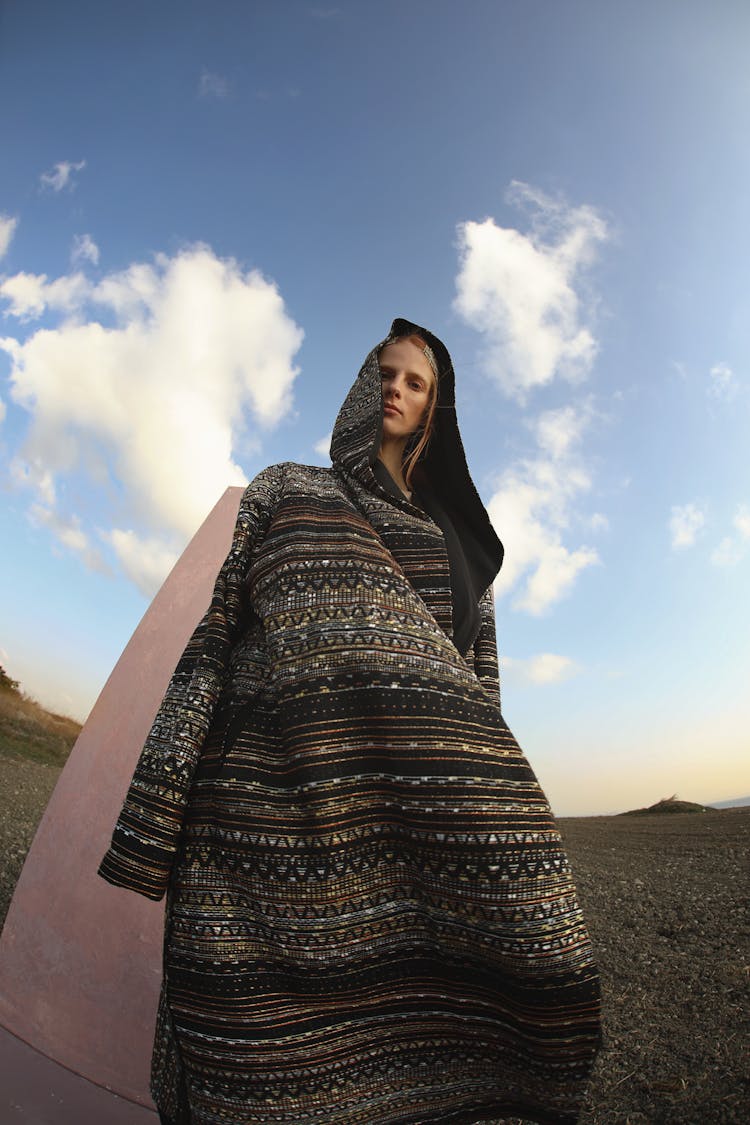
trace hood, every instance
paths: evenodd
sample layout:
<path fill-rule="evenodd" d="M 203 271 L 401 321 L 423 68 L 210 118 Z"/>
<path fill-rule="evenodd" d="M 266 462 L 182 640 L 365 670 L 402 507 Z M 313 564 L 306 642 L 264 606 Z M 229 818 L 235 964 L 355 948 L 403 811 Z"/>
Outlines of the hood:
<path fill-rule="evenodd" d="M 438 404 L 431 439 L 413 474 L 413 482 L 420 495 L 433 494 L 450 515 L 461 539 L 478 596 L 490 585 L 502 565 L 503 549 L 469 473 L 455 409 L 455 375 L 450 355 L 441 340 L 428 330 L 406 319 L 399 318 L 394 321 L 388 334 L 368 355 L 339 412 L 333 431 L 330 450 L 334 468 L 346 476 L 350 476 L 374 494 L 388 498 L 396 506 L 415 513 L 420 511 L 405 498 L 394 497 L 376 478 L 373 469 L 381 443 L 383 415 L 379 353 L 384 345 L 404 336 L 418 334 L 431 348 L 438 364 Z"/>

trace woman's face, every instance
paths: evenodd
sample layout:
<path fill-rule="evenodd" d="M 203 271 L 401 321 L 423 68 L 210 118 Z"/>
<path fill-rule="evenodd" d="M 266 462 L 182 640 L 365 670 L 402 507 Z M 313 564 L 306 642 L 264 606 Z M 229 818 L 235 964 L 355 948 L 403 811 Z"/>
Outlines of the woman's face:
<path fill-rule="evenodd" d="M 406 340 L 398 340 L 382 348 L 379 357 L 383 403 L 383 437 L 394 438 L 407 437 L 418 429 L 427 411 L 435 382 L 435 376 L 428 360 L 416 345 Z"/>

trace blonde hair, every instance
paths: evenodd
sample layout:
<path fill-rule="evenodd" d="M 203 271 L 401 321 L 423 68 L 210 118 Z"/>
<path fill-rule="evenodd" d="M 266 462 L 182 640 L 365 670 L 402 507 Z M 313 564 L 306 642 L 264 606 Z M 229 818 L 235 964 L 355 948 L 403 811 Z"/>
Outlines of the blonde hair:
<path fill-rule="evenodd" d="M 421 430 L 417 443 L 404 460 L 403 465 L 404 479 L 407 486 L 411 490 L 411 478 L 414 470 L 420 458 L 427 448 L 432 432 L 438 396 L 438 375 L 432 351 L 424 340 L 416 334 L 398 337 L 398 341 L 405 341 L 413 344 L 425 354 L 434 376 L 431 386 L 431 393 Z"/>

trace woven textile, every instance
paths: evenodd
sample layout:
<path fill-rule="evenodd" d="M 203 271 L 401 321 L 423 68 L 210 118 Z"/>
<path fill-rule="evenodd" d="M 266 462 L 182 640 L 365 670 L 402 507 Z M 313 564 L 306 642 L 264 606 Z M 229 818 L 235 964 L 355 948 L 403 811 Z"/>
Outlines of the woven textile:
<path fill-rule="evenodd" d="M 513 1115 L 540 1122 L 574 1122 L 599 1038 L 597 976 L 565 854 L 546 799 L 501 715 L 492 588 L 503 553 L 468 473 L 453 406 L 453 371 L 443 343 L 418 328 L 435 353 L 440 372 L 439 426 L 421 471 L 459 520 L 474 579 L 481 586 L 479 630 L 464 653 L 453 645 L 449 564 L 443 534 L 427 513 L 386 491 L 371 472 L 383 425 L 377 348 L 368 357 L 335 423 L 331 470 L 283 463 L 258 474 L 243 496 L 231 551 L 217 578 L 212 603 L 187 646 L 151 730 L 100 872 L 112 882 L 158 899 L 167 891 L 164 978 L 153 1059 L 152 1093 L 165 1119 L 177 1125 L 305 1125 L 469 1125 Z M 407 321 L 396 321 L 391 336 L 417 329 Z"/>

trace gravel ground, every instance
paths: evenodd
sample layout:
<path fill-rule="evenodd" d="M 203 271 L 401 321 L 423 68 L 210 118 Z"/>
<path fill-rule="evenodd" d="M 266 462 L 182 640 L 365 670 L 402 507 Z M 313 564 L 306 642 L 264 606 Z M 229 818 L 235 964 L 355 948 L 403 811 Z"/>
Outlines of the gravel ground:
<path fill-rule="evenodd" d="M 602 974 L 605 1028 L 604 1048 L 597 1064 L 581 1125 L 746 1125 L 750 1120 L 747 1051 L 748 974 L 750 967 L 747 908 L 750 807 L 703 813 L 570 819 L 560 821 Z"/>
<path fill-rule="evenodd" d="M 0 926 L 4 921 L 8 907 L 24 861 L 42 814 L 48 802 L 61 771 L 59 767 L 49 766 L 26 760 L 18 760 L 0 755 Z"/>
<path fill-rule="evenodd" d="M 560 821 L 601 968 L 605 1011 L 605 1038 L 580 1125 L 744 1125 L 750 1122 L 750 1093 L 746 1053 L 750 949 L 746 916 L 750 807 L 709 813 L 567 819 Z M 58 768 L 0 757 L 0 922 L 4 917 L 25 855 L 59 773 Z"/>

